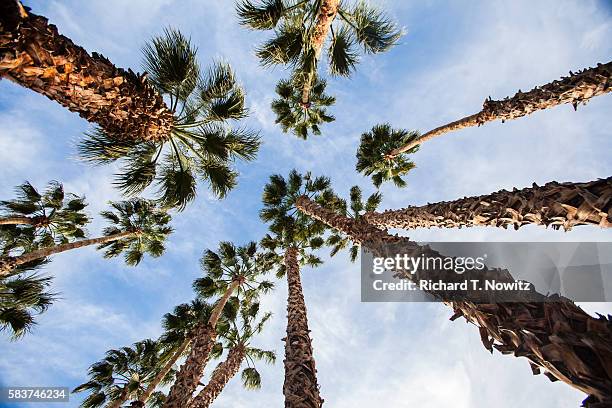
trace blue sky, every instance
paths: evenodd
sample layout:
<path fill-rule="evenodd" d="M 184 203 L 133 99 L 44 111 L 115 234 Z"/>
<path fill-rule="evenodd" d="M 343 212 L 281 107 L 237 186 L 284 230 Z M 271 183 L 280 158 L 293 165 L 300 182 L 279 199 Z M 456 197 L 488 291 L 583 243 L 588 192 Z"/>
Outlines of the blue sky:
<path fill-rule="evenodd" d="M 138 268 L 127 268 L 118 260 L 104 260 L 93 248 L 55 257 L 45 271 L 55 277 L 54 288 L 62 297 L 40 320 L 33 333 L 17 343 L 1 336 L 0 384 L 19 386 L 73 386 L 84 381 L 88 365 L 101 358 L 106 350 L 160 334 L 159 318 L 173 307 L 192 298 L 191 282 L 200 275 L 197 262 L 204 248 L 215 248 L 221 239 L 239 244 L 258 239 L 266 232 L 258 217 L 261 191 L 271 173 L 287 174 L 291 168 L 331 176 L 336 190 L 345 194 L 354 183 L 372 193 L 371 182 L 353 171 L 359 135 L 377 123 L 390 122 L 393 126 L 424 131 L 478 111 L 486 97 L 501 98 L 611 58 L 612 18 L 605 0 L 517 0 L 512 2 L 464 1 L 382 1 L 382 5 L 408 32 L 399 46 L 384 55 L 363 58 L 353 79 L 332 80 L 327 90 L 339 99 L 333 110 L 337 121 L 325 127 L 323 136 L 302 141 L 280 132 L 269 109 L 276 80 L 286 75 L 281 68 L 269 72 L 259 67 L 252 50 L 267 34 L 250 32 L 238 26 L 231 1 L 159 0 L 26 1 L 24 2 L 58 26 L 61 32 L 89 50 L 102 53 L 119 66 L 140 69 L 140 48 L 146 40 L 170 24 L 192 37 L 203 65 L 222 57 L 231 63 L 246 89 L 251 115 L 248 125 L 260 129 L 265 142 L 255 163 L 240 166 L 239 186 L 221 203 L 211 198 L 202 186 L 197 201 L 174 219 L 175 230 L 164 257 L 145 261 Z M 577 407 L 583 396 L 563 384 L 550 382 L 543 376 L 532 376 L 527 361 L 498 354 L 491 355 L 481 346 L 476 328 L 461 321 L 449 322 L 450 310 L 439 304 L 361 304 L 358 265 L 349 264 L 347 253 L 330 260 L 324 250 L 325 265 L 315 270 L 302 271 L 322 395 L 329 407 L 474 407 L 499 406 Z M 414 158 L 418 167 L 409 175 L 407 188 L 383 187 L 383 208 L 416 205 L 551 181 L 586 181 L 612 174 L 610 127 L 612 97 L 602 96 L 575 111 L 566 105 L 510 122 L 457 132 L 426 144 Z M 52 179 L 62 181 L 68 191 L 88 196 L 90 214 L 98 214 L 107 201 L 120 198 L 111 185 L 113 167 L 90 167 L 75 160 L 74 144 L 89 127 L 85 121 L 42 96 L 5 81 L 0 81 L 0 198 L 12 197 L 12 188 L 27 179 L 40 187 Z M 261 366 L 264 388 L 255 392 L 243 390 L 235 378 L 216 403 L 217 407 L 282 406 L 282 365 L 286 286 L 281 280 L 275 292 L 262 301 L 275 316 L 257 344 L 277 351 L 280 360 L 274 367 Z M 610 231 L 580 227 L 569 233 L 535 228 L 512 231 L 481 229 L 410 231 L 411 239 L 445 241 L 612 241 Z M 612 313 L 610 304 L 589 304 L 587 309 Z M 103 228 L 98 218 L 88 229 L 93 237 Z M 78 396 L 65 406 L 78 406 Z"/>

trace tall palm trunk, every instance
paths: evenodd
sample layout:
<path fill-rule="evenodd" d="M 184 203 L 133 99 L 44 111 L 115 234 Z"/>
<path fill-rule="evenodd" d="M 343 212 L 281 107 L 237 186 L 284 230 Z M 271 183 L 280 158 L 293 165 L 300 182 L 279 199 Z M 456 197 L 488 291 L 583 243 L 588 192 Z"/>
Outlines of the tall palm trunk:
<path fill-rule="evenodd" d="M 33 217 L 15 216 L 13 217 L 0 217 L 0 225 L 30 225 L 35 226 L 40 225 L 48 219 L 45 217 Z"/>
<path fill-rule="evenodd" d="M 234 280 L 230 285 L 213 310 L 208 321 L 199 325 L 194 331 L 191 350 L 185 362 L 181 367 L 177 375 L 176 379 L 169 392 L 168 397 L 163 406 L 165 408 L 183 408 L 188 407 L 192 399 L 193 393 L 196 389 L 202 376 L 217 337 L 216 327 L 221 314 L 230 297 L 240 284 L 240 281 Z"/>
<path fill-rule="evenodd" d="M 571 72 L 569 76 L 535 88 L 524 93 L 519 90 L 513 97 L 496 101 L 489 99 L 485 100 L 482 111 L 434 129 L 424 134 L 414 141 L 389 153 L 387 158 L 392 158 L 438 136 L 457 130 L 469 127 L 478 126 L 490 121 L 499 120 L 506 121 L 527 115 L 537 111 L 568 103 L 572 104 L 576 110 L 578 104 L 587 102 L 590 98 L 610 92 L 612 88 L 612 61 L 605 64 L 599 64 L 594 68 L 585 69 L 576 73 Z"/>
<path fill-rule="evenodd" d="M 311 43 L 314 61 L 314 72 L 308 72 L 303 85 L 302 92 L 302 104 L 305 106 L 309 106 L 310 102 L 310 95 L 316 73 L 316 68 L 322 49 L 331 27 L 333 21 L 338 13 L 340 5 L 340 0 L 322 0 L 321 3 L 315 25 L 312 32 Z"/>
<path fill-rule="evenodd" d="M 4 77 L 44 95 L 79 115 L 88 121 L 97 124 L 112 137 L 121 138 L 127 137 L 145 141 L 166 139 L 173 124 L 173 116 L 161 97 L 147 81 L 145 77 L 117 68 L 107 59 L 95 52 L 90 56 L 84 49 L 76 45 L 68 38 L 59 34 L 57 28 L 44 17 L 27 12 L 17 0 L 4 0 L 0 16 L 0 78 Z"/>
<path fill-rule="evenodd" d="M 544 185 L 512 191 L 502 190 L 491 194 L 464 198 L 448 202 L 441 202 L 418 207 L 409 207 L 397 210 L 390 210 L 379 213 L 367 213 L 363 216 L 369 223 L 382 228 L 399 228 L 406 229 L 438 227 L 451 228 L 482 226 L 508 227 L 512 226 L 516 229 L 528 224 L 551 226 L 555 229 L 562 228 L 566 231 L 577 225 L 596 225 L 606 229 L 612 227 L 612 177 L 607 178 L 584 183 L 565 183 L 551 182 Z"/>
<path fill-rule="evenodd" d="M 612 321 L 603 316 L 595 319 L 567 299 L 551 302 L 514 302 L 491 304 L 478 304 L 462 301 L 447 302 L 454 310 L 453 321 L 461 316 L 478 327 L 484 345 L 491 352 L 494 347 L 504 354 L 527 357 L 531 364 L 533 373 L 538 374 L 542 370 L 553 381 L 560 380 L 587 394 L 588 398 L 584 402 L 586 407 L 596 408 L 611 406 L 612 400 Z M 409 248 L 423 248 L 403 237 L 392 236 L 368 223 L 364 219 L 354 220 L 324 208 L 304 196 L 296 201 L 297 208 L 304 213 L 343 233 L 356 242 L 371 250 L 375 256 L 385 256 L 385 248 L 399 243 Z"/>
<path fill-rule="evenodd" d="M 143 394 L 139 397 L 138 401 L 144 407 L 145 404 L 149 399 L 155 390 L 171 370 L 173 366 L 184 353 L 191 343 L 191 337 L 186 337 L 178 348 L 171 357 L 147 386 Z"/>
<path fill-rule="evenodd" d="M 320 397 L 312 346 L 309 332 L 306 307 L 302 289 L 298 259 L 298 248 L 291 247 L 286 250 L 284 259 L 288 286 L 287 317 L 287 336 L 285 340 L 285 377 L 283 391 L 285 398 L 285 408 L 317 408 L 322 406 L 323 401 Z"/>
<path fill-rule="evenodd" d="M 19 256 L 12 257 L 0 258 L 0 278 L 10 275 L 11 271 L 16 267 L 33 261 L 64 252 L 83 247 L 111 242 L 119 240 L 128 237 L 136 236 L 138 232 L 127 231 L 107 236 L 90 239 L 86 239 L 64 244 L 62 244 L 29 252 Z"/>
<path fill-rule="evenodd" d="M 225 361 L 218 365 L 213 372 L 209 383 L 201 390 L 188 408 L 208 408 L 212 403 L 221 393 L 231 378 L 233 378 L 239 371 L 242 363 L 246 355 L 246 347 L 243 345 L 238 345 L 230 350 Z"/>

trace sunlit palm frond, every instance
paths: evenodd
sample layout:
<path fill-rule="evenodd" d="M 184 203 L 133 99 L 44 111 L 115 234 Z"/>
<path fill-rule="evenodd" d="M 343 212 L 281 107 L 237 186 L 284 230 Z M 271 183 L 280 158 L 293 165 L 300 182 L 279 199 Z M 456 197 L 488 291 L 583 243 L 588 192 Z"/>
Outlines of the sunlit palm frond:
<path fill-rule="evenodd" d="M 251 1 L 245 0 L 237 3 L 236 10 L 240 20 L 240 24 L 244 25 L 256 30 L 264 30 L 273 29 L 281 18 L 285 10 L 285 6 L 282 0 L 264 0 L 259 4 L 255 4 Z"/>
<path fill-rule="evenodd" d="M 397 27 L 397 25 L 380 10 L 370 5 L 364 1 L 360 1 L 350 10 L 344 10 L 340 12 L 340 16 L 346 23 L 345 27 L 351 29 L 354 34 L 357 41 L 363 48 L 366 53 L 380 53 L 388 50 L 397 43 L 403 34 L 403 30 Z"/>

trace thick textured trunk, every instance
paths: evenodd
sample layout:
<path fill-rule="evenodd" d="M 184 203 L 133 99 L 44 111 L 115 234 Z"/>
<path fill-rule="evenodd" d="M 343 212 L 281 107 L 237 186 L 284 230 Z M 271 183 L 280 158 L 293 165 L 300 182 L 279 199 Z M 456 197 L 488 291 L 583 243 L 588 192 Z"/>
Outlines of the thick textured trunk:
<path fill-rule="evenodd" d="M 334 19 L 338 13 L 340 5 L 340 0 L 322 0 L 316 22 L 312 32 L 311 41 L 315 61 L 319 60 L 322 49 L 329 32 Z M 302 103 L 304 106 L 308 106 L 310 102 L 310 96 L 316 72 L 310 72 L 305 79 L 302 90 Z"/>
<path fill-rule="evenodd" d="M 9 275 L 15 267 L 40 259 L 53 255 L 79 248 L 94 245 L 115 241 L 128 237 L 134 236 L 138 234 L 137 232 L 124 232 L 108 236 L 90 239 L 86 239 L 64 244 L 57 245 L 52 247 L 41 249 L 26 253 L 22 255 L 14 257 L 0 258 L 0 278 Z"/>
<path fill-rule="evenodd" d="M 208 408 L 212 403 L 220 394 L 231 378 L 233 378 L 239 371 L 246 354 L 246 349 L 244 345 L 239 345 L 230 350 L 225 361 L 218 365 L 212 374 L 211 379 L 208 384 L 204 387 L 194 399 L 189 408 Z"/>
<path fill-rule="evenodd" d="M 578 104 L 585 104 L 590 98 L 610 92 L 612 88 L 612 61 L 605 64 L 599 64 L 594 68 L 585 69 L 576 73 L 571 72 L 569 76 L 535 88 L 527 92 L 520 91 L 510 98 L 496 101 L 488 99 L 484 102 L 482 110 L 478 113 L 439 127 L 424 134 L 413 142 L 392 151 L 387 156 L 391 158 L 409 150 L 416 146 L 446 133 L 468 127 L 479 126 L 487 122 L 498 120 L 506 121 L 521 117 L 537 111 L 563 104 L 572 104 L 576 110 Z"/>
<path fill-rule="evenodd" d="M 146 141 L 167 139 L 173 123 L 173 115 L 162 99 L 144 77 L 115 67 L 109 60 L 95 53 L 90 56 L 84 49 L 76 45 L 68 38 L 59 34 L 57 28 L 45 18 L 24 11 L 17 0 L 4 0 L 0 17 L 0 75 L 46 96 L 91 122 L 98 124 L 110 137 L 136 139 Z"/>
<path fill-rule="evenodd" d="M 544 185 L 512 191 L 502 190 L 491 194 L 464 198 L 453 201 L 436 203 L 418 207 L 409 207 L 397 210 L 390 210 L 379 213 L 367 213 L 363 216 L 367 222 L 381 228 L 396 228 L 407 229 L 436 227 L 451 228 L 472 227 L 477 226 L 512 227 L 516 229 L 529 224 L 549 226 L 555 229 L 562 228 L 567 231 L 576 226 L 583 225 L 592 225 L 608 228 L 612 227 L 612 177 L 584 183 L 563 183 L 551 182 Z"/>
<path fill-rule="evenodd" d="M 128 396 L 129 392 L 127 384 L 126 384 L 122 390 L 122 391 L 118 399 L 109 403 L 106 407 L 107 408 L 121 408 L 124 402 L 128 400 Z"/>
<path fill-rule="evenodd" d="M 30 225 L 35 226 L 42 225 L 48 219 L 45 217 L 29 217 L 16 216 L 12 217 L 4 217 L 0 218 L 0 225 Z"/>
<path fill-rule="evenodd" d="M 177 375 L 176 379 L 169 392 L 168 397 L 163 406 L 165 408 L 183 408 L 188 407 L 192 400 L 193 394 L 197 387 L 204 371 L 217 337 L 216 326 L 222 311 L 235 289 L 240 285 L 240 281 L 232 281 L 224 295 L 217 303 L 208 321 L 200 325 L 195 331 L 191 350 L 185 362 L 181 367 Z"/>
<path fill-rule="evenodd" d="M 187 337 L 181 344 L 174 354 L 166 363 L 157 374 L 151 382 L 147 386 L 143 394 L 139 397 L 138 401 L 144 405 L 149 399 L 155 390 L 171 370 L 173 366 L 187 349 L 191 343 L 191 338 Z"/>
<path fill-rule="evenodd" d="M 288 286 L 287 317 L 287 336 L 285 340 L 285 377 L 283 389 L 286 408 L 317 408 L 322 406 L 323 402 L 319 393 L 319 387 L 317 381 L 315 363 L 308 325 L 307 314 L 302 288 L 298 260 L 298 248 L 291 247 L 286 250 L 284 259 Z"/>
<path fill-rule="evenodd" d="M 585 407 L 596 408 L 609 407 L 612 402 L 612 321 L 604 316 L 593 318 L 569 300 L 564 299 L 552 302 L 520 302 L 489 304 L 477 304 L 470 302 L 447 302 L 454 310 L 453 320 L 461 316 L 478 327 L 483 344 L 491 352 L 494 347 L 504 354 L 527 357 L 535 375 L 542 370 L 553 381 L 560 380 L 587 394 L 588 398 L 584 401 Z M 411 248 L 425 249 L 403 237 L 393 236 L 367 223 L 364 219 L 354 220 L 324 208 L 305 197 L 297 199 L 297 207 L 306 214 L 345 234 L 354 241 L 369 249 L 377 256 L 384 256 L 386 246 L 401 244 Z M 492 269 L 491 273 L 500 273 Z"/>

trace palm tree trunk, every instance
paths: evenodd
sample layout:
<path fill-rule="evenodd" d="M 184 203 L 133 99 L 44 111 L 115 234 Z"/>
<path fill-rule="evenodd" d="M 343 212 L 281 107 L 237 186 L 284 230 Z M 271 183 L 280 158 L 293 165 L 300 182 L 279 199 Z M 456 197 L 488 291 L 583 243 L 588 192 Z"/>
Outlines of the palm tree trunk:
<path fill-rule="evenodd" d="M 122 404 L 126 401 L 128 400 L 128 384 L 124 385 L 124 386 L 118 399 L 110 402 L 106 407 L 107 408 L 121 408 Z"/>
<path fill-rule="evenodd" d="M 57 28 L 44 17 L 27 12 L 17 0 L 4 0 L 0 17 L 0 78 L 4 77 L 46 96 L 91 122 L 98 124 L 106 133 L 115 138 L 130 138 L 146 141 L 166 139 L 173 124 L 173 116 L 161 97 L 147 81 L 145 77 L 117 68 L 107 59 L 95 52 L 91 56 L 82 48 L 76 45 L 68 38 L 59 34 Z"/>
<path fill-rule="evenodd" d="M 151 382 L 147 386 L 144 393 L 139 397 L 138 401 L 144 406 L 158 386 L 168 374 L 174 365 L 189 346 L 191 343 L 191 337 L 186 337 L 179 347 L 168 361 L 157 374 Z"/>
<path fill-rule="evenodd" d="M 226 360 L 217 366 L 213 372 L 209 383 L 197 394 L 189 408 L 208 408 L 212 403 L 221 393 L 231 378 L 232 378 L 237 374 L 246 355 L 246 349 L 244 345 L 238 345 L 230 350 Z"/>
<path fill-rule="evenodd" d="M 404 146 L 389 152 L 387 158 L 392 158 L 438 136 L 457 130 L 469 127 L 479 126 L 485 123 L 499 119 L 503 122 L 527 115 L 539 110 L 547 109 L 559 105 L 569 103 L 576 109 L 579 103 L 585 104 L 590 98 L 608 93 L 612 90 L 612 61 L 605 64 L 599 64 L 594 68 L 585 69 L 576 73 L 570 72 L 569 76 L 535 88 L 524 93 L 519 90 L 513 97 L 496 101 L 489 99 L 485 100 L 482 111 L 454 122 L 441 126 L 426 133 L 416 140 Z"/>
<path fill-rule="evenodd" d="M 291 247 L 286 250 L 284 259 L 288 286 L 287 317 L 287 336 L 285 340 L 285 377 L 283 391 L 285 398 L 285 408 L 317 408 L 322 406 L 323 402 L 319 393 L 319 387 L 317 381 L 315 363 L 308 324 L 306 307 L 302 289 L 298 259 L 298 248 Z"/>
<path fill-rule="evenodd" d="M 367 213 L 363 216 L 367 222 L 381 228 L 395 228 L 408 229 L 437 227 L 454 228 L 482 226 L 506 227 L 511 226 L 517 229 L 528 224 L 550 226 L 555 229 L 562 228 L 567 231 L 575 226 L 584 225 L 592 225 L 608 228 L 612 227 L 612 177 L 584 183 L 563 183 L 551 182 L 544 185 L 512 191 L 502 190 L 491 194 L 464 198 L 448 202 L 441 202 L 418 207 L 409 207 L 397 210 L 390 210 L 379 213 Z"/>
<path fill-rule="evenodd" d="M 322 49 L 333 21 L 338 13 L 340 5 L 340 0 L 322 0 L 316 22 L 312 33 L 311 44 L 313 49 L 315 64 L 315 72 L 309 72 L 304 82 L 302 90 L 302 103 L 304 106 L 308 106 L 310 102 L 310 96 L 316 72 L 316 62 L 319 60 Z"/>
<path fill-rule="evenodd" d="M 8 276 L 15 267 L 40 259 L 53 255 L 79 248 L 88 246 L 101 244 L 116 241 L 127 237 L 136 236 L 138 232 L 127 231 L 107 236 L 90 239 L 86 239 L 64 244 L 62 244 L 29 252 L 19 256 L 13 257 L 0 258 L 0 278 Z"/>
<path fill-rule="evenodd" d="M 46 217 L 34 217 L 30 218 L 30 217 L 15 216 L 13 217 L 0 217 L 0 225 L 39 225 Z"/>
<path fill-rule="evenodd" d="M 193 345 L 189 354 L 185 362 L 181 367 L 177 375 L 176 379 L 169 392 L 168 397 L 163 406 L 165 408 L 184 408 L 190 405 L 193 394 L 197 387 L 202 376 L 209 357 L 215 343 L 217 334 L 216 330 L 216 326 L 222 311 L 230 297 L 235 290 L 240 285 L 240 281 L 232 281 L 232 282 L 213 310 L 208 321 L 199 325 L 195 330 L 193 337 Z"/>
<path fill-rule="evenodd" d="M 461 301 L 445 302 L 455 310 L 451 320 L 462 317 L 478 327 L 484 345 L 491 353 L 494 347 L 503 353 L 527 357 L 535 375 L 542 371 L 553 381 L 560 380 L 587 394 L 584 406 L 592 408 L 607 407 L 612 403 L 612 321 L 603 316 L 593 318 L 568 299 L 555 301 L 529 302 L 514 302 L 490 304 L 479 304 Z M 394 236 L 369 224 L 363 219 L 354 220 L 322 207 L 303 195 L 296 202 L 297 208 L 304 213 L 343 233 L 356 242 L 367 248 L 377 256 L 384 256 L 386 246 L 400 244 L 410 248 L 424 249 L 407 238 Z M 489 272 L 499 274 L 503 273 L 490 269 Z M 503 279 L 511 279 L 508 273 Z"/>

